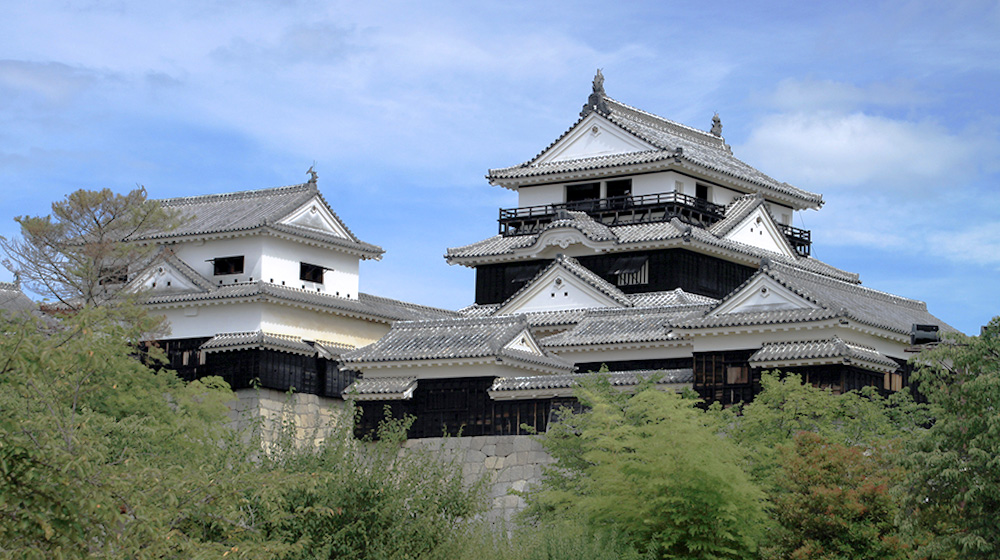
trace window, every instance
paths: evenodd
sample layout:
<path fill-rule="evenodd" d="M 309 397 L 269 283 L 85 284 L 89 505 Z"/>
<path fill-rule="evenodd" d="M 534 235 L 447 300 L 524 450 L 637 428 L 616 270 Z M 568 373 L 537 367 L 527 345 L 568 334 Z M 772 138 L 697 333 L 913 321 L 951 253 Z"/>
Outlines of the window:
<path fill-rule="evenodd" d="M 600 183 L 583 183 L 581 184 L 566 185 L 566 202 L 574 202 L 588 200 L 600 199 Z"/>
<path fill-rule="evenodd" d="M 631 256 L 618 258 L 611 267 L 610 274 L 617 276 L 616 284 L 619 286 L 640 285 L 649 284 L 649 269 L 647 256 Z"/>
<path fill-rule="evenodd" d="M 214 275 L 218 276 L 219 275 L 242 274 L 244 271 L 244 256 L 236 256 L 216 258 L 211 261 L 214 265 Z"/>
<path fill-rule="evenodd" d="M 709 186 L 701 184 L 696 184 L 696 198 L 708 201 L 709 199 Z"/>
<path fill-rule="evenodd" d="M 632 179 L 622 179 L 620 180 L 615 180 L 607 181 L 606 186 L 606 193 L 607 198 L 626 196 L 632 195 Z"/>
<path fill-rule="evenodd" d="M 727 365 L 726 369 L 727 379 L 727 384 L 744 384 L 749 382 L 749 367 L 745 365 Z"/>
<path fill-rule="evenodd" d="M 323 274 L 326 268 L 321 266 L 302 262 L 300 265 L 300 279 L 306 281 L 319 283 L 323 283 Z"/>
<path fill-rule="evenodd" d="M 98 285 L 114 285 L 127 283 L 128 278 L 127 273 L 127 269 L 123 267 L 119 268 L 109 267 L 100 267 L 99 274 Z"/>

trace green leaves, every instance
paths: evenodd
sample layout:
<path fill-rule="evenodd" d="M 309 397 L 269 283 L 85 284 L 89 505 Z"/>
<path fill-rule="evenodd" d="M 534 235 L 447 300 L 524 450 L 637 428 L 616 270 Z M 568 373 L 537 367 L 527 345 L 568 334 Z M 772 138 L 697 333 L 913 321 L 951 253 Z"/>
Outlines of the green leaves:
<path fill-rule="evenodd" d="M 740 453 L 731 442 L 719 436 L 713 418 L 696 408 L 694 401 L 646 387 L 631 396 L 620 393 L 598 380 L 584 388 L 579 397 L 592 408 L 583 414 L 565 415 L 543 438 L 546 448 L 560 462 L 546 471 L 546 481 L 540 492 L 530 495 L 528 515 L 543 521 L 566 517 L 578 519 L 595 532 L 612 532 L 655 557 L 714 558 L 744 558 L 754 551 L 766 520 L 763 511 L 763 495 L 739 467 Z"/>

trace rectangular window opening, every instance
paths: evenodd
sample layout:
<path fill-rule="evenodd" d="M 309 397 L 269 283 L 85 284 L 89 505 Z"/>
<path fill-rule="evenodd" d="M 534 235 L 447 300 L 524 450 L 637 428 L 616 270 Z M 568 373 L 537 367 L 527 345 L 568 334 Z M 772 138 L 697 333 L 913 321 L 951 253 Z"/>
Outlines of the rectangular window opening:
<path fill-rule="evenodd" d="M 583 183 L 581 184 L 566 185 L 566 202 L 574 202 L 588 200 L 600 199 L 600 183 Z"/>
<path fill-rule="evenodd" d="M 728 365 L 726 368 L 727 380 L 727 384 L 745 384 L 749 382 L 749 367 L 744 365 Z"/>
<path fill-rule="evenodd" d="M 326 268 L 318 265 L 302 262 L 300 265 L 300 279 L 304 281 L 323 283 L 323 274 Z"/>
<path fill-rule="evenodd" d="M 632 195 L 632 179 L 623 179 L 619 180 L 611 180 L 606 182 L 606 195 L 608 198 L 628 196 Z"/>
<path fill-rule="evenodd" d="M 649 269 L 647 256 L 620 257 L 613 265 L 610 272 L 613 275 L 617 276 L 617 285 L 622 286 L 649 284 Z"/>
<path fill-rule="evenodd" d="M 244 256 L 240 255 L 241 256 L 221 257 L 212 260 L 214 267 L 214 275 L 218 276 L 221 275 L 242 274 L 244 271 Z"/>

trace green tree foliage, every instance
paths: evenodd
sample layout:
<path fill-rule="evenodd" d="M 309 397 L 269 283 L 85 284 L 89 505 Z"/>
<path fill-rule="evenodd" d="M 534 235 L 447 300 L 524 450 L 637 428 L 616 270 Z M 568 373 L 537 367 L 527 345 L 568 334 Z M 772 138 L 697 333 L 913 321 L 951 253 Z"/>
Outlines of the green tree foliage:
<path fill-rule="evenodd" d="M 898 470 L 880 459 L 879 453 L 867 452 L 858 447 L 829 442 L 817 433 L 800 432 L 794 436 L 792 444 L 781 447 L 781 475 L 778 479 L 778 491 L 774 498 L 774 513 L 780 527 L 766 551 L 766 558 L 804 560 L 903 560 L 908 557 L 908 549 L 901 542 L 894 522 L 898 507 L 889 489 L 900 479 Z"/>
<path fill-rule="evenodd" d="M 399 455 L 399 439 L 406 425 L 396 422 L 383 427 L 383 442 L 363 443 L 351 439 L 349 422 L 342 421 L 323 447 L 304 446 L 289 436 L 268 447 L 226 426 L 232 391 L 217 377 L 184 383 L 171 372 L 151 370 L 135 357 L 134 330 L 107 307 L 85 307 L 50 331 L 27 319 L 0 318 L 0 558 L 26 558 L 419 558 L 435 548 L 451 531 L 458 519 L 472 515 L 479 504 L 477 489 L 461 486 L 461 468 L 426 454 Z"/>
<path fill-rule="evenodd" d="M 927 396 L 934 419 L 932 427 L 916 439 L 909 455 L 908 517 L 918 529 L 929 532 L 934 537 L 922 553 L 933 558 L 995 559 L 1000 556 L 1000 452 L 1000 316 L 992 320 L 978 337 L 955 336 L 933 350 L 922 353 L 918 360 L 919 367 L 914 376 L 922 393 Z"/>
<path fill-rule="evenodd" d="M 645 553 L 658 558 L 745 558 L 754 551 L 766 520 L 762 507 L 763 495 L 739 467 L 739 452 L 729 440 L 720 437 L 712 417 L 695 407 L 697 401 L 646 386 L 630 396 L 613 391 L 606 379 L 583 387 L 578 395 L 589 410 L 579 414 L 563 414 L 560 422 L 552 425 L 542 441 L 558 463 L 547 471 L 542 490 L 529 495 L 529 515 L 537 520 L 578 519 L 596 534 L 615 533 Z"/>
<path fill-rule="evenodd" d="M 748 462 L 746 466 L 756 481 L 770 491 L 774 489 L 780 463 L 779 450 L 782 445 L 789 445 L 797 433 L 804 431 L 815 433 L 831 442 L 868 449 L 893 449 L 902 446 L 899 442 L 909 438 L 930 420 L 925 405 L 915 403 L 907 390 L 883 398 L 873 387 L 840 395 L 803 383 L 800 375 L 772 372 L 761 375 L 762 392 L 749 404 L 724 410 L 718 407 L 711 409 L 719 418 L 725 433 L 747 452 Z"/>
<path fill-rule="evenodd" d="M 5 252 L 4 266 L 18 274 L 27 288 L 73 309 L 91 305 L 106 305 L 121 297 L 118 288 L 129 274 L 134 274 L 156 249 L 155 245 L 132 242 L 150 234 L 167 231 L 179 225 L 178 217 L 147 197 L 145 188 L 139 187 L 122 196 L 107 189 L 96 191 L 79 190 L 52 204 L 52 214 L 44 217 L 21 216 L 15 219 L 21 225 L 21 237 L 10 240 L 0 237 L 0 247 Z"/>

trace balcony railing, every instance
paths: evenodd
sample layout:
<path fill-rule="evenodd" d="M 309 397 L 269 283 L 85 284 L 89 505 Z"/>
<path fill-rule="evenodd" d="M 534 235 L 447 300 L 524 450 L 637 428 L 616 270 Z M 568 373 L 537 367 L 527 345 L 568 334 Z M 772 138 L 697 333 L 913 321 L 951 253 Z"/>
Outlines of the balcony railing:
<path fill-rule="evenodd" d="M 798 254 L 802 256 L 809 256 L 811 251 L 811 231 L 794 227 L 789 225 L 778 224 L 789 243 Z"/>
<path fill-rule="evenodd" d="M 575 211 L 584 212 L 599 222 L 609 226 L 667 221 L 675 217 L 689 223 L 706 227 L 722 219 L 725 207 L 683 193 L 669 192 L 638 196 L 621 196 L 499 210 L 499 234 L 506 236 L 536 234 L 541 228 L 555 220 L 561 211 Z"/>

